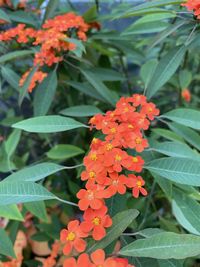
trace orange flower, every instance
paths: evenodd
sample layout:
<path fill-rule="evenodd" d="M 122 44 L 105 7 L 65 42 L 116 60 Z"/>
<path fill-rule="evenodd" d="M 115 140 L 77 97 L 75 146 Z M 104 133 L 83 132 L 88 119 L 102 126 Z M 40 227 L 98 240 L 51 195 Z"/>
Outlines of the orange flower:
<path fill-rule="evenodd" d="M 186 6 L 189 11 L 194 11 L 194 15 L 197 16 L 198 20 L 200 17 L 200 1 L 198 0 L 187 0 L 187 2 L 182 4 L 182 6 Z"/>
<path fill-rule="evenodd" d="M 132 193 L 135 198 L 138 198 L 139 197 L 139 193 L 140 193 L 145 196 L 147 195 L 147 191 L 141 186 L 144 186 L 145 185 L 145 181 L 143 180 L 141 176 L 136 176 L 132 174 L 131 174 L 129 175 L 128 176 L 127 183 L 126 183 L 128 187 L 132 188 Z"/>
<path fill-rule="evenodd" d="M 111 226 L 112 224 L 112 220 L 109 215 L 106 214 L 108 210 L 106 206 L 102 206 L 100 209 L 96 210 L 88 209 L 85 211 L 83 216 L 84 220 L 81 224 L 80 226 L 83 231 L 88 232 L 92 231 L 92 236 L 94 239 L 95 240 L 99 240 L 103 238 L 106 234 L 105 228 L 107 228 Z"/>
<path fill-rule="evenodd" d="M 124 151 L 118 148 L 115 148 L 110 151 L 107 152 L 104 161 L 104 166 L 107 167 L 112 167 L 111 170 L 112 171 L 121 172 L 122 170 L 122 166 L 126 167 L 127 165 L 127 160 L 128 156 L 127 152 Z"/>
<path fill-rule="evenodd" d="M 63 266 L 64 267 L 92 267 L 89 257 L 86 253 L 82 254 L 78 257 L 77 261 L 76 259 L 72 257 L 65 260 Z"/>
<path fill-rule="evenodd" d="M 105 252 L 101 249 L 99 249 L 97 250 L 91 254 L 91 258 L 93 265 L 93 267 L 116 267 L 119 265 L 117 265 L 115 260 L 113 258 L 109 258 L 105 259 Z"/>
<path fill-rule="evenodd" d="M 141 114 L 145 114 L 149 119 L 150 120 L 154 120 L 155 116 L 158 116 L 159 114 L 159 109 L 156 108 L 155 104 L 151 103 L 146 103 L 144 104 L 143 105 L 141 110 Z"/>
<path fill-rule="evenodd" d="M 118 175 L 118 173 L 117 172 L 113 172 L 109 174 L 110 180 L 109 178 L 106 184 L 108 186 L 106 190 L 110 196 L 110 197 L 116 194 L 117 193 L 121 194 L 125 194 L 126 192 L 126 185 L 127 177 L 124 175 Z"/>
<path fill-rule="evenodd" d="M 189 90 L 188 89 L 184 89 L 184 91 L 183 89 L 181 95 L 183 99 L 187 102 L 190 102 L 191 100 L 191 94 Z"/>
<path fill-rule="evenodd" d="M 37 83 L 41 83 L 44 79 L 46 76 L 47 78 L 47 73 L 45 73 L 41 71 L 36 71 L 33 75 L 29 86 L 28 89 L 29 92 L 33 92 L 32 91 L 35 87 Z M 23 74 L 22 78 L 20 79 L 19 84 L 22 87 L 23 86 L 31 71 L 31 68 L 30 70 Z"/>
<path fill-rule="evenodd" d="M 127 169 L 133 171 L 137 172 L 141 172 L 143 168 L 144 162 L 144 161 L 141 156 L 130 156 L 128 160 L 129 160 L 129 164 L 130 164 Z"/>
<path fill-rule="evenodd" d="M 78 220 L 72 220 L 74 221 L 70 221 L 68 225 L 68 228 L 66 229 L 61 230 L 60 235 L 60 240 L 64 243 L 65 243 L 63 250 L 64 255 L 66 255 L 70 254 L 73 248 L 75 248 L 75 250 L 79 252 L 83 252 L 85 250 L 86 246 L 86 241 L 85 241 L 81 238 L 84 238 L 88 236 L 88 234 L 82 231 L 80 227 L 79 222 Z"/>
<path fill-rule="evenodd" d="M 79 208 L 84 211 L 85 210 L 89 208 L 87 207 L 91 207 L 93 209 L 99 209 L 103 206 L 104 202 L 103 200 L 106 196 L 106 193 L 104 189 L 106 187 L 93 184 L 89 183 L 91 184 L 86 184 L 86 189 L 81 189 L 77 194 L 77 198 L 80 199 L 78 203 Z"/>

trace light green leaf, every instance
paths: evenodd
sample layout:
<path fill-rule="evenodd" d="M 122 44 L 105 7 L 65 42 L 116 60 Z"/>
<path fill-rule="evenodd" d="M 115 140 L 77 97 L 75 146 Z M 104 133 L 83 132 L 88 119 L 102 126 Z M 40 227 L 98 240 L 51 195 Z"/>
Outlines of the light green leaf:
<path fill-rule="evenodd" d="M 32 25 L 30 26 L 38 27 L 39 25 L 39 19 L 38 21 L 37 16 L 30 12 L 25 11 L 21 10 L 15 10 L 14 12 L 12 11 L 8 11 L 9 18 L 13 21 L 19 23 L 23 23 L 27 25 Z"/>
<path fill-rule="evenodd" d="M 92 69 L 93 74 L 98 76 L 99 79 L 103 81 L 123 81 L 125 79 L 123 75 L 120 73 L 111 69 L 105 68 L 97 68 L 97 67 Z"/>
<path fill-rule="evenodd" d="M 181 70 L 179 74 L 179 80 L 181 88 L 183 89 L 187 88 L 190 84 L 192 80 L 193 76 L 192 78 L 192 73 L 190 71 L 186 70 Z"/>
<path fill-rule="evenodd" d="M 59 0 L 49 0 L 45 10 L 46 10 L 44 16 L 44 21 L 47 19 L 51 18 L 51 16 L 52 18 L 54 14 L 57 7 L 59 3 Z"/>
<path fill-rule="evenodd" d="M 124 247 L 119 253 L 119 254 L 127 256 L 138 257 L 149 257 L 159 259 L 184 259 L 190 257 L 197 256 L 200 252 L 200 237 L 193 235 L 181 234 L 177 234 L 170 232 L 163 232 L 152 236 L 146 239 L 141 239 L 134 242 Z"/>
<path fill-rule="evenodd" d="M 105 85 L 92 71 L 85 70 L 81 70 L 82 73 L 89 82 L 98 92 L 106 101 L 114 106 L 116 102 L 116 98 L 115 100 L 114 95 Z"/>
<path fill-rule="evenodd" d="M 184 46 L 181 47 L 177 47 L 165 55 L 158 64 L 153 76 L 152 77 L 149 83 L 147 90 L 147 97 L 150 98 L 155 95 L 156 92 L 169 80 L 176 71 L 179 66 L 181 63 L 187 48 Z"/>
<path fill-rule="evenodd" d="M 167 28 L 169 24 L 165 22 L 160 22 L 152 21 L 152 22 L 136 23 L 132 25 L 122 33 L 122 37 L 123 36 L 138 34 L 144 34 L 157 33 L 162 31 Z"/>
<path fill-rule="evenodd" d="M 6 177 L 5 181 L 13 182 L 22 181 L 35 182 L 40 180 L 50 175 L 65 169 L 65 167 L 54 163 L 50 163 L 46 162 L 48 163 L 39 163 L 39 164 L 24 168 Z"/>
<path fill-rule="evenodd" d="M 6 54 L 1 56 L 0 59 L 0 64 L 5 63 L 7 61 L 13 60 L 20 57 L 24 57 L 29 55 L 34 54 L 34 51 L 30 50 L 22 50 L 18 51 L 10 52 Z"/>
<path fill-rule="evenodd" d="M 9 17 L 6 12 L 4 12 L 1 8 L 0 10 L 0 19 L 3 20 L 8 21 L 6 22 L 11 22 Z"/>
<path fill-rule="evenodd" d="M 65 131 L 75 129 L 82 127 L 86 127 L 85 125 L 73 119 L 64 117 L 57 115 L 50 115 L 46 116 L 40 116 L 33 118 L 27 119 L 14 124 L 12 127 L 24 130 L 28 132 L 37 133 L 52 133 Z"/>
<path fill-rule="evenodd" d="M 53 71 L 48 74 L 48 75 L 44 80 L 38 87 L 35 93 L 34 98 L 34 103 L 33 101 L 34 109 L 34 116 L 41 116 L 46 115 L 53 101 L 55 94 L 57 86 L 57 76 L 56 71 Z"/>
<path fill-rule="evenodd" d="M 48 158 L 58 160 L 65 160 L 79 155 L 85 153 L 83 152 L 85 151 L 78 147 L 73 145 L 59 144 L 50 149 L 47 153 Z"/>
<path fill-rule="evenodd" d="M 9 256 L 13 258 L 17 258 L 16 257 L 15 253 L 13 249 L 13 245 L 5 230 L 2 228 L 0 228 L 0 240 L 4 242 L 0 242 L 0 254 L 7 256 Z"/>
<path fill-rule="evenodd" d="M 5 181 L 1 182 L 0 183 L 0 206 L 4 206 L 6 205 L 22 203 L 36 201 L 47 200 L 52 199 L 56 199 L 56 197 L 41 185 L 31 182 L 11 181 Z"/>
<path fill-rule="evenodd" d="M 195 160 L 182 158 L 173 158 L 169 157 L 171 158 L 163 158 L 154 160 L 146 165 L 145 168 L 152 172 L 168 179 L 176 183 L 177 183 L 196 186 L 200 186 L 200 162 Z"/>
<path fill-rule="evenodd" d="M 24 219 L 17 206 L 17 205 L 12 204 L 14 205 L 12 205 L 0 206 L 0 217 L 7 218 L 7 219 L 12 220 L 23 221 Z"/>
<path fill-rule="evenodd" d="M 91 105 L 80 105 L 78 106 L 73 106 L 60 111 L 60 114 L 67 116 L 74 117 L 85 117 L 92 116 L 99 113 L 102 113 L 102 111 L 96 107 Z"/>
<path fill-rule="evenodd" d="M 170 260 L 158 260 L 159 266 L 160 267 L 183 267 L 183 262 L 179 260 L 175 260 L 174 259 Z"/>
<path fill-rule="evenodd" d="M 146 89 L 148 85 L 150 80 L 151 80 L 152 76 L 154 73 L 158 63 L 159 62 L 155 59 L 153 59 L 148 61 L 143 65 L 142 65 L 141 69 L 140 74 L 145 85 L 145 87 Z"/>
<path fill-rule="evenodd" d="M 100 248 L 102 249 L 106 247 L 121 235 L 130 224 L 139 214 L 140 213 L 136 210 L 134 209 L 128 209 L 130 210 L 123 211 L 117 214 L 113 217 L 113 222 L 112 227 L 108 230 L 106 235 L 102 240 L 98 242 L 88 249 L 88 252 L 90 252 Z"/>
<path fill-rule="evenodd" d="M 161 116 L 162 118 L 166 118 L 183 125 L 186 126 L 190 127 L 194 129 L 200 130 L 200 111 L 196 110 L 183 108 L 178 108 L 180 109 L 175 109 L 166 113 Z"/>
<path fill-rule="evenodd" d="M 44 201 L 36 201 L 34 202 L 24 203 L 25 208 L 34 215 L 40 219 L 45 222 L 48 222 L 47 212 L 46 211 L 46 207 Z"/>
<path fill-rule="evenodd" d="M 164 137 L 166 139 L 174 141 L 178 141 L 179 142 L 184 143 L 184 141 L 182 137 L 177 134 L 171 131 L 166 129 L 156 128 L 157 129 L 152 129 L 152 133 L 153 132 L 157 135 Z"/>
<path fill-rule="evenodd" d="M 19 90 L 19 84 L 20 76 L 16 73 L 10 68 L 6 66 L 7 67 L 2 67 L 1 70 L 2 77 L 11 85 L 14 89 Z"/>
<path fill-rule="evenodd" d="M 174 189 L 173 194 L 173 201 L 172 203 L 173 213 L 180 225 L 182 225 L 185 229 L 194 234 L 200 235 L 200 215 L 199 217 L 200 211 L 200 204 L 196 201 L 190 197 L 178 190 Z"/>
<path fill-rule="evenodd" d="M 186 140 L 189 144 L 193 146 L 199 150 L 200 150 L 200 137 L 198 133 L 191 129 L 182 125 L 175 123 L 168 123 L 168 125 L 170 128 L 172 130 L 178 135 Z"/>
<path fill-rule="evenodd" d="M 172 194 L 172 183 L 171 181 L 160 176 L 151 171 L 151 173 L 155 180 L 161 188 L 165 194 L 168 198 L 171 198 Z"/>
<path fill-rule="evenodd" d="M 10 134 L 8 138 L 5 142 L 5 150 L 7 154 L 8 158 L 10 158 L 13 154 L 16 149 L 17 146 L 20 140 L 21 135 L 21 131 L 17 129 L 13 129 L 15 130 Z"/>
<path fill-rule="evenodd" d="M 157 142 L 150 145 L 150 150 L 156 151 L 165 155 L 173 157 L 189 158 L 192 159 L 200 160 L 200 155 L 199 155 L 195 152 L 187 145 L 183 143 L 177 142 L 165 142 L 159 143 Z"/>

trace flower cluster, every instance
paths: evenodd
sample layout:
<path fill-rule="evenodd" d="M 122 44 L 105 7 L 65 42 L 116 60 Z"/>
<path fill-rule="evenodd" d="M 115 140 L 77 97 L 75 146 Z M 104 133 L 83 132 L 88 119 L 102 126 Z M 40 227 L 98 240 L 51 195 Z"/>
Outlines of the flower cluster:
<path fill-rule="evenodd" d="M 200 16 L 200 1 L 198 0 L 187 0 L 187 2 L 182 4 L 182 6 L 188 7 L 186 8 L 190 11 L 194 11 L 194 14 L 199 20 Z"/>
<path fill-rule="evenodd" d="M 110 198 L 116 194 L 125 194 L 127 189 L 131 189 L 133 197 L 138 198 L 139 194 L 146 196 L 148 192 L 143 187 L 145 183 L 142 177 L 135 174 L 141 172 L 145 161 L 138 154 L 148 147 L 148 143 L 143 135 L 143 131 L 148 129 L 151 121 L 159 114 L 159 111 L 153 103 L 148 103 L 144 95 L 135 94 L 131 97 L 123 97 L 117 102 L 115 111 L 109 111 L 104 115 L 98 114 L 89 120 L 91 128 L 95 128 L 104 134 L 104 139 L 93 138 L 89 153 L 84 159 L 85 170 L 81 173 L 81 179 L 86 182 L 85 189 L 81 189 L 76 195 L 79 200 L 78 205 L 83 214 L 83 222 L 76 220 L 69 222 L 67 229 L 63 229 L 60 234 L 60 240 L 64 243 L 63 252 L 67 256 L 74 253 L 83 253 L 87 245 L 85 238 L 90 236 L 95 240 L 101 240 L 106 234 L 106 229 L 112 225 L 112 220 L 108 213 L 108 209 L 105 204 L 105 199 Z M 91 265 L 88 255 L 82 254 L 77 261 L 73 258 L 67 259 L 66 267 L 69 262 L 75 266 L 83 266 L 78 264 L 85 262 L 84 266 L 131 266 L 122 259 L 115 259 L 111 258 L 104 260 L 105 256 L 103 251 L 97 251 L 90 256 L 93 262 Z M 130 148 L 135 150 L 135 155 L 129 155 L 126 150 Z"/>
<path fill-rule="evenodd" d="M 13 40 L 13 39 L 20 43 L 24 44 L 29 43 L 35 46 L 39 46 L 40 50 L 35 53 L 34 60 L 34 66 L 41 68 L 35 74 L 29 87 L 29 91 L 30 93 L 38 82 L 42 82 L 46 75 L 41 69 L 44 65 L 50 67 L 54 64 L 59 62 L 63 60 L 63 53 L 72 50 L 76 49 L 76 45 L 71 38 L 78 38 L 79 40 L 86 41 L 86 33 L 91 26 L 84 22 L 83 18 L 73 13 L 65 13 L 67 14 L 60 15 L 48 20 L 43 24 L 41 29 L 37 30 L 31 28 L 27 28 L 25 24 L 19 24 L 14 28 L 9 29 L 1 33 L 0 34 L 0 41 L 4 41 L 4 42 Z M 20 81 L 20 86 L 22 86 L 30 71 L 26 72 Z"/>

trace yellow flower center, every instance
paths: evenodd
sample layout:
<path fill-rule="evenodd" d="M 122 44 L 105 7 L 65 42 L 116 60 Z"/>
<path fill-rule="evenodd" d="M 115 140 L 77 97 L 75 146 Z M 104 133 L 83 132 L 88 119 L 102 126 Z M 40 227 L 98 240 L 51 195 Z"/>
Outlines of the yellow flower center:
<path fill-rule="evenodd" d="M 108 144 L 107 143 L 106 148 L 107 151 L 112 150 L 113 146 L 112 144 Z"/>
<path fill-rule="evenodd" d="M 119 182 L 118 180 L 113 180 L 112 184 L 115 186 L 117 186 Z"/>
<path fill-rule="evenodd" d="M 132 157 L 132 161 L 135 163 L 139 162 L 138 161 L 138 158 L 136 157 Z"/>
<path fill-rule="evenodd" d="M 115 129 L 114 127 L 110 129 L 110 132 L 114 134 L 115 132 L 116 134 L 116 127 Z"/>
<path fill-rule="evenodd" d="M 89 174 L 89 176 L 91 179 L 95 177 L 96 175 L 94 171 L 90 171 Z"/>
<path fill-rule="evenodd" d="M 95 217 L 92 221 L 93 224 L 97 226 L 100 225 L 101 221 L 102 220 L 98 217 Z"/>
<path fill-rule="evenodd" d="M 127 108 L 126 106 L 124 109 L 124 112 L 128 112 L 129 110 L 128 106 Z"/>
<path fill-rule="evenodd" d="M 93 138 L 92 143 L 96 143 L 95 144 L 99 141 L 98 140 L 97 138 Z"/>
<path fill-rule="evenodd" d="M 90 159 L 94 161 L 98 160 L 97 159 L 97 155 L 98 154 L 94 153 L 90 155 Z"/>
<path fill-rule="evenodd" d="M 67 241 L 74 241 L 76 237 L 75 233 L 74 232 L 70 232 L 67 236 Z"/>
<path fill-rule="evenodd" d="M 152 112 L 153 110 L 150 106 L 148 109 L 148 112 Z"/>
<path fill-rule="evenodd" d="M 137 186 L 140 188 L 142 186 L 142 182 L 141 181 L 137 181 Z"/>
<path fill-rule="evenodd" d="M 131 124 L 129 124 L 128 127 L 129 129 L 133 129 L 135 127 Z"/>
<path fill-rule="evenodd" d="M 142 139 L 138 137 L 138 138 L 135 139 L 135 143 L 137 144 L 141 144 L 142 143 Z"/>
<path fill-rule="evenodd" d="M 116 161 L 121 161 L 122 159 L 123 158 L 119 155 L 116 155 L 115 158 Z"/>

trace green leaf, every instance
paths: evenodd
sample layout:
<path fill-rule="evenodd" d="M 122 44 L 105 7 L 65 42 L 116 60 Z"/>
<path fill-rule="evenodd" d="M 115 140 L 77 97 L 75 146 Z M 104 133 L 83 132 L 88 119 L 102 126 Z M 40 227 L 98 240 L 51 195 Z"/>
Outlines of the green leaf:
<path fill-rule="evenodd" d="M 12 175 L 7 176 L 5 180 L 4 181 L 14 182 L 21 181 L 35 182 L 40 180 L 50 175 L 65 169 L 65 167 L 54 163 L 39 163 L 39 164 L 28 167 L 11 174 Z"/>
<path fill-rule="evenodd" d="M 183 267 L 183 262 L 181 261 L 176 260 L 172 259 L 173 260 L 158 260 L 159 266 L 160 267 Z"/>
<path fill-rule="evenodd" d="M 9 135 L 8 139 L 5 142 L 5 150 L 7 154 L 8 158 L 10 158 L 13 154 L 16 149 L 17 146 L 20 140 L 21 135 L 21 131 L 17 129 L 16 129 Z"/>
<path fill-rule="evenodd" d="M 158 64 L 153 76 L 152 77 L 149 83 L 147 90 L 147 97 L 150 98 L 155 95 L 158 90 L 169 80 L 176 71 L 179 66 L 181 63 L 187 49 L 185 46 L 180 46 L 182 47 L 177 47 L 165 55 Z"/>
<path fill-rule="evenodd" d="M 120 73 L 111 69 L 105 68 L 101 68 L 97 67 L 92 69 L 93 74 L 98 76 L 99 79 L 103 81 L 123 81 L 125 79 L 123 75 Z"/>
<path fill-rule="evenodd" d="M 32 25 L 30 26 L 38 27 L 39 25 L 38 20 L 36 15 L 33 15 L 33 13 L 21 10 L 15 10 L 14 12 L 12 11 L 8 11 L 9 18 L 13 21 L 19 23 L 23 23 L 27 25 Z"/>
<path fill-rule="evenodd" d="M 113 93 L 109 90 L 101 80 L 91 71 L 85 70 L 81 70 L 82 73 L 89 82 L 98 92 L 106 101 L 114 106 L 116 102 L 116 100 Z"/>
<path fill-rule="evenodd" d="M 48 75 L 40 85 L 38 86 L 34 96 L 34 103 L 33 101 L 34 109 L 34 116 L 41 116 L 46 115 L 50 107 L 52 102 L 53 102 L 57 86 L 57 75 L 55 70 L 51 72 Z"/>
<path fill-rule="evenodd" d="M 67 85 L 69 85 L 82 93 L 89 96 L 99 100 L 103 102 L 107 102 L 106 101 L 98 92 L 95 88 L 88 83 L 86 82 L 82 83 L 73 81 L 67 81 Z"/>
<path fill-rule="evenodd" d="M 192 78 L 192 73 L 190 71 L 186 70 L 181 70 L 179 74 L 179 80 L 181 88 L 183 89 L 187 88 L 190 84 L 192 80 L 193 76 Z"/>
<path fill-rule="evenodd" d="M 44 201 L 34 201 L 36 202 L 25 203 L 24 205 L 27 210 L 40 219 L 45 222 L 48 222 L 47 212 L 46 211 L 46 207 Z"/>
<path fill-rule="evenodd" d="M 168 179 L 172 181 L 177 183 L 196 186 L 200 186 L 200 162 L 195 160 L 194 156 L 194 160 L 182 158 L 173 158 L 169 157 L 171 158 L 166 158 L 158 159 L 154 160 L 146 165 L 145 168 L 152 172 Z"/>
<path fill-rule="evenodd" d="M 177 234 L 170 232 L 163 232 L 152 236 L 146 239 L 141 239 L 134 242 L 124 247 L 119 253 L 119 254 L 127 256 L 138 257 L 149 257 L 159 259 L 184 259 L 190 257 L 197 256 L 200 252 L 200 237 L 193 235 L 181 234 Z"/>
<path fill-rule="evenodd" d="M 6 66 L 7 67 L 1 67 L 1 72 L 2 76 L 14 89 L 19 90 L 19 82 L 20 78 L 18 74 L 16 73 L 10 68 Z"/>
<path fill-rule="evenodd" d="M 9 17 L 6 12 L 4 12 L 1 8 L 0 10 L 0 19 L 3 20 L 8 21 L 6 22 L 11 22 Z"/>
<path fill-rule="evenodd" d="M 84 53 L 86 52 L 85 47 L 83 44 L 83 42 L 77 39 L 73 38 L 66 38 L 62 41 L 66 41 L 66 42 L 75 44 L 76 46 L 74 50 L 71 50 L 71 53 L 75 54 L 77 57 L 81 58 L 83 54 Z"/>
<path fill-rule="evenodd" d="M 173 157 L 177 157 L 194 159 L 195 158 L 200 160 L 200 155 L 199 155 L 195 152 L 187 145 L 183 143 L 177 142 L 165 142 L 159 143 L 157 142 L 150 145 L 150 150 L 156 151 L 165 155 Z"/>
<path fill-rule="evenodd" d="M 0 242 L 0 254 L 7 256 L 9 256 L 13 258 L 17 258 L 16 257 L 15 253 L 13 249 L 13 245 L 5 230 L 2 228 L 0 228 L 0 240 L 4 242 Z"/>
<path fill-rule="evenodd" d="M 32 79 L 38 68 L 37 67 L 33 67 L 29 74 L 28 75 L 28 76 L 24 82 L 23 86 L 19 88 L 20 92 L 19 93 L 19 105 L 21 105 L 21 102 L 22 104 L 24 98 L 28 91 L 28 88 L 30 84 Z"/>
<path fill-rule="evenodd" d="M 135 23 L 126 29 L 122 34 L 122 36 L 132 35 L 137 34 L 144 34 L 155 33 L 160 32 L 167 28 L 168 24 L 168 23 L 160 21 L 162 22 L 159 23 L 155 21 L 153 21 L 151 22 Z M 150 15 L 149 15 L 147 16 L 152 16 Z"/>
<path fill-rule="evenodd" d="M 196 201 L 190 197 L 178 190 L 173 189 L 173 198 L 172 205 L 173 213 L 180 225 L 182 226 L 191 233 L 195 234 L 200 235 L 200 216 L 199 218 L 200 211 L 200 204 Z"/>
<path fill-rule="evenodd" d="M 168 123 L 168 125 L 170 128 L 172 130 L 178 135 L 186 140 L 189 144 L 193 146 L 199 150 L 200 150 L 200 137 L 198 133 L 197 133 L 193 130 L 187 127 L 183 126 L 179 124 L 173 123 Z"/>
<path fill-rule="evenodd" d="M 86 127 L 85 125 L 73 119 L 64 117 L 57 115 L 49 115 L 47 116 L 41 116 L 24 120 L 14 124 L 12 127 L 24 130 L 28 132 L 37 133 L 52 133 L 65 131 L 75 129 L 82 127 Z"/>
<path fill-rule="evenodd" d="M 21 57 L 26 57 L 28 55 L 34 54 L 34 51 L 30 50 L 22 50 L 18 51 L 10 52 L 6 54 L 1 56 L 0 59 L 0 64 L 5 63 L 7 61 L 13 60 L 18 58 Z"/>
<path fill-rule="evenodd" d="M 91 105 L 80 105 L 78 106 L 73 106 L 60 111 L 60 114 L 67 116 L 74 117 L 87 117 L 92 116 L 99 113 L 102 113 L 102 111 L 96 107 Z"/>
<path fill-rule="evenodd" d="M 131 223 L 139 214 L 139 213 L 137 210 L 133 209 L 128 209 L 130 210 L 123 211 L 117 214 L 113 217 L 113 222 L 112 226 L 107 232 L 106 236 L 100 241 L 96 243 L 91 247 L 88 250 L 88 252 L 90 252 L 100 248 L 102 249 L 106 247 L 119 237 Z"/>
<path fill-rule="evenodd" d="M 171 198 L 172 194 L 172 182 L 167 179 L 164 178 L 152 172 L 151 173 L 155 180 L 161 188 L 165 194 L 168 198 Z"/>
<path fill-rule="evenodd" d="M 36 201 L 47 200 L 52 199 L 56 199 L 56 197 L 41 185 L 32 182 L 12 181 L 5 181 L 1 182 L 0 183 L 0 206 L 4 206 L 6 205 L 22 203 Z"/>
<path fill-rule="evenodd" d="M 46 5 L 46 10 L 44 15 L 44 19 L 43 23 L 46 19 L 52 18 L 50 17 L 53 17 L 54 14 L 57 7 L 59 3 L 59 0 L 49 0 L 47 6 Z"/>
<path fill-rule="evenodd" d="M 120 14 L 114 17 L 114 19 L 123 18 L 136 15 L 138 14 L 138 12 L 149 10 L 152 8 L 160 7 L 168 5 L 177 4 L 181 4 L 182 2 L 182 0 L 154 0 L 156 1 L 152 1 L 145 3 L 144 3 L 137 5 L 132 8 L 130 8 L 123 13 L 124 12 L 120 12 Z M 167 12 L 169 12 L 168 10 Z"/>
<path fill-rule="evenodd" d="M 12 204 L 14 205 L 12 205 L 0 206 L 0 217 L 7 218 L 7 219 L 12 220 L 23 221 L 24 219 L 17 206 L 17 205 Z"/>
<path fill-rule="evenodd" d="M 154 73 L 158 63 L 159 62 L 155 59 L 153 59 L 148 61 L 143 65 L 142 65 L 140 74 L 145 85 L 145 88 L 147 88 L 150 81 Z"/>
<path fill-rule="evenodd" d="M 194 129 L 200 130 L 200 111 L 196 110 L 183 108 L 178 108 L 180 109 L 175 109 L 166 113 L 161 116 L 162 118 L 166 118 L 173 121 L 183 125 L 186 126 L 190 127 Z"/>
<path fill-rule="evenodd" d="M 76 146 L 72 145 L 58 144 L 50 149 L 47 153 L 48 158 L 58 160 L 65 160 L 79 155 L 84 153 L 84 150 Z"/>
<path fill-rule="evenodd" d="M 165 138 L 166 139 L 174 141 L 178 141 L 179 142 L 184 143 L 184 141 L 182 137 L 177 134 L 171 131 L 166 129 L 156 128 L 157 129 L 152 129 L 152 130 L 155 134 Z"/>

